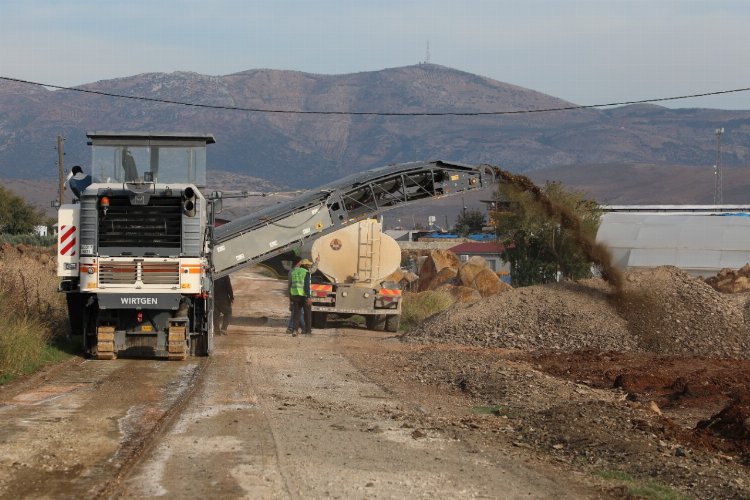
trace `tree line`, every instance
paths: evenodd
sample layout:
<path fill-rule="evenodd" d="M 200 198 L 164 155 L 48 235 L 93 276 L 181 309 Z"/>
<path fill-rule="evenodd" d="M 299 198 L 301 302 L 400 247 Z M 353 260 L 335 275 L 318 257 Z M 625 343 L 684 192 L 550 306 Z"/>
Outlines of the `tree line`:
<path fill-rule="evenodd" d="M 47 225 L 49 222 L 41 209 L 28 203 L 21 197 L 5 187 L 0 186 L 0 233 L 17 235 L 33 233 L 35 227 L 41 225 Z"/>
<path fill-rule="evenodd" d="M 506 200 L 505 208 L 493 213 L 497 235 L 504 248 L 501 257 L 510 264 L 510 272 L 513 287 L 526 286 L 564 280 L 574 280 L 592 277 L 592 265 L 569 231 L 565 229 L 558 218 L 548 216 L 530 193 L 519 190 L 511 185 L 501 184 L 499 188 L 500 198 Z M 587 239 L 594 241 L 600 223 L 601 209 L 595 201 L 587 199 L 582 192 L 566 190 L 559 182 L 548 182 L 541 190 L 555 206 L 562 207 L 579 219 L 582 231 Z"/>

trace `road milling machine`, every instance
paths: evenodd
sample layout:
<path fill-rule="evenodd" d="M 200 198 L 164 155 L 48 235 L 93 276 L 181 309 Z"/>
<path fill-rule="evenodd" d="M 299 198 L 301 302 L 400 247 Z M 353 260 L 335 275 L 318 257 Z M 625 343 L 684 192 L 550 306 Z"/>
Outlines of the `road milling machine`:
<path fill-rule="evenodd" d="M 66 294 L 72 332 L 83 336 L 84 350 L 92 357 L 109 360 L 119 356 L 152 356 L 178 360 L 190 356 L 208 355 L 213 348 L 213 280 L 277 256 L 315 238 L 340 229 L 402 204 L 484 188 L 494 181 L 494 171 L 489 167 L 476 167 L 441 161 L 412 162 L 369 170 L 305 192 L 285 202 L 274 204 L 216 227 L 214 221 L 222 206 L 222 193 L 206 191 L 206 149 L 216 140 L 209 134 L 91 132 L 87 134 L 92 150 L 91 183 L 74 203 L 58 207 L 58 272 L 61 292 Z"/>

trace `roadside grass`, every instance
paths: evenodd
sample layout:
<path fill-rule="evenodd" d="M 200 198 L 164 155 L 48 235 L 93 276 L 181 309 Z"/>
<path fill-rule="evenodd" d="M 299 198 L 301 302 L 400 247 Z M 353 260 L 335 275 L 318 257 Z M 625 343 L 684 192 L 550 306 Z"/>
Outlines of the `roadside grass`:
<path fill-rule="evenodd" d="M 251 266 L 251 270 L 265 277 L 280 280 L 282 279 L 286 280 L 288 278 L 285 276 L 279 276 L 275 270 L 262 264 Z"/>
<path fill-rule="evenodd" d="M 354 324 L 358 326 L 363 327 L 366 325 L 366 320 L 364 316 L 358 315 L 354 315 L 350 317 L 347 320 Z"/>
<path fill-rule="evenodd" d="M 471 412 L 475 414 L 486 415 L 493 415 L 502 417 L 513 418 L 517 418 L 518 416 L 517 412 L 515 412 L 507 406 L 501 405 L 486 405 L 484 406 L 476 406 L 471 408 Z"/>
<path fill-rule="evenodd" d="M 43 249 L 21 253 L 13 247 L 4 246 L 0 262 L 0 314 L 4 319 L 0 324 L 0 383 L 4 383 L 18 376 L 28 374 L 45 365 L 63 360 L 73 352 L 75 343 L 68 339 L 65 299 L 58 291 L 54 260 L 49 251 Z"/>
<path fill-rule="evenodd" d="M 11 334 L 15 341 L 15 345 L 20 346 L 20 352 L 12 351 L 9 355 L 5 349 L 13 347 L 13 339 L 9 343 L 5 338 L 6 332 L 4 328 L 0 330 L 0 336 L 4 338 L 0 343 L 0 386 L 20 376 L 29 375 L 46 366 L 60 363 L 77 355 L 83 348 L 80 337 L 67 337 L 58 336 L 40 343 L 36 340 L 41 336 L 32 332 Z"/>
<path fill-rule="evenodd" d="M 405 293 L 402 305 L 401 324 L 400 330 L 408 330 L 415 327 L 429 317 L 445 310 L 452 306 L 456 300 L 449 293 L 442 291 L 425 291 L 418 293 Z"/>
<path fill-rule="evenodd" d="M 609 481 L 615 482 L 622 486 L 629 498 L 637 498 L 647 500 L 685 500 L 692 498 L 676 491 L 669 487 L 650 480 L 644 481 L 634 478 L 625 472 L 608 470 L 595 473 L 595 475 Z"/>
<path fill-rule="evenodd" d="M 12 234 L 2 233 L 0 236 L 0 244 L 5 244 L 16 245 L 21 244 L 42 247 L 49 247 L 56 244 L 56 235 L 42 236 L 34 234 Z"/>

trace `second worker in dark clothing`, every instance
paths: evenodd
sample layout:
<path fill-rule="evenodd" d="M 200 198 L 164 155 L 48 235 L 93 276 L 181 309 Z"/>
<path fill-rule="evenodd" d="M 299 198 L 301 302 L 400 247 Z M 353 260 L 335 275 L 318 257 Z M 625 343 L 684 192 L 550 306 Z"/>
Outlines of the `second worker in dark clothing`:
<path fill-rule="evenodd" d="M 231 282 L 228 276 L 224 276 L 214 281 L 214 332 L 218 335 L 227 335 L 227 331 L 232 315 L 232 305 L 234 298 Z"/>
<path fill-rule="evenodd" d="M 297 330 L 301 328 L 300 321 L 300 313 L 304 311 L 304 316 L 305 334 L 311 334 L 311 326 L 312 322 L 311 315 L 311 306 L 312 302 L 311 295 L 311 278 L 309 270 L 313 263 L 308 260 L 303 258 L 298 267 L 294 268 L 290 274 L 289 285 L 289 293 L 292 304 L 292 317 L 293 321 L 292 330 L 292 335 L 296 335 Z"/>

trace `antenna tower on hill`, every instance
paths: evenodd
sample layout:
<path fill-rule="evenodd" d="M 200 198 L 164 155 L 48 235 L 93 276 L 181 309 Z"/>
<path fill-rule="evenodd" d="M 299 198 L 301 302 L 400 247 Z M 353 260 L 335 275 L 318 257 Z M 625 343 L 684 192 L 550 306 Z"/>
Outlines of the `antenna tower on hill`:
<path fill-rule="evenodd" d="M 430 62 L 430 50 L 429 41 L 427 41 L 426 47 L 426 51 L 425 64 L 429 64 Z"/>

